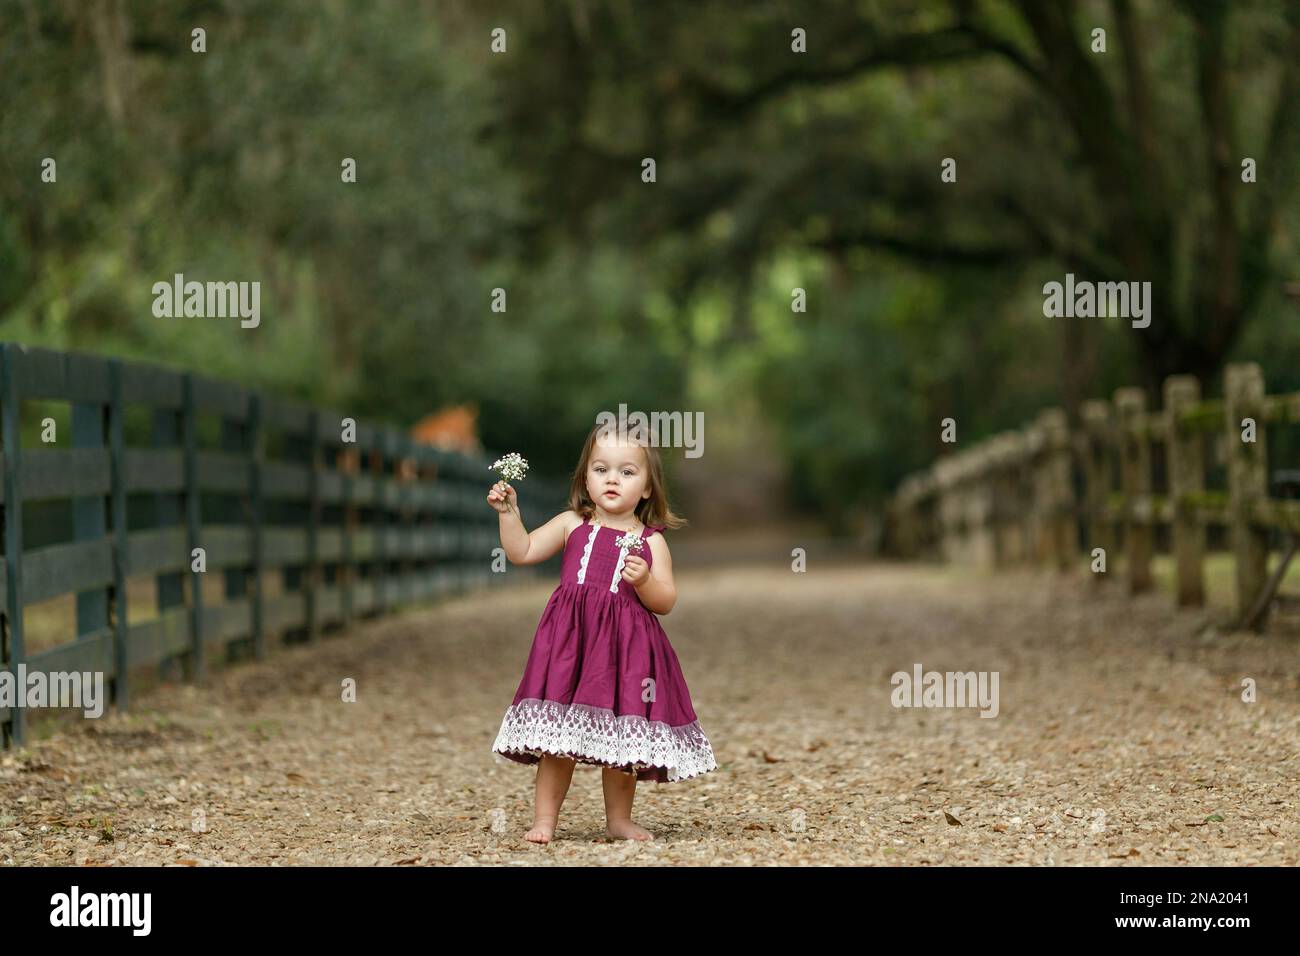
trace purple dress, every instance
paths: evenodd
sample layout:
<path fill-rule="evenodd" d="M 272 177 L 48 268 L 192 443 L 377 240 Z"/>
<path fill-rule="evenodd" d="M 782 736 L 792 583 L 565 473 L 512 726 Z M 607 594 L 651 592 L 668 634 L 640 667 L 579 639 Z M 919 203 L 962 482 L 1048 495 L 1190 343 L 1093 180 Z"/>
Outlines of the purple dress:
<path fill-rule="evenodd" d="M 615 543 L 624 533 L 586 520 L 568 536 L 563 553 L 561 579 L 542 614 L 522 679 L 491 750 L 521 764 L 539 763 L 542 753 L 566 755 L 582 763 L 608 766 L 635 773 L 637 779 L 664 783 L 692 777 L 717 768 L 711 745 L 698 723 L 678 660 L 656 615 L 644 606 L 634 587 L 621 580 L 626 552 Z M 652 566 L 653 558 L 647 541 L 637 553 Z M 654 526 L 642 529 L 641 540 L 665 529 Z"/>

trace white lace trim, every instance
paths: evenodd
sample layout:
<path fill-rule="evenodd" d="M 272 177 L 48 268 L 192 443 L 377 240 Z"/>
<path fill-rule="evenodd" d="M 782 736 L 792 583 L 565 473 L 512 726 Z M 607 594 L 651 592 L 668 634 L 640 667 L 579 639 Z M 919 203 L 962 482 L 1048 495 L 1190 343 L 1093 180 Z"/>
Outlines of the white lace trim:
<path fill-rule="evenodd" d="M 621 582 L 621 576 L 628 553 L 628 549 L 624 548 L 620 548 L 620 553 L 613 574 L 612 580 L 609 589 L 611 593 L 618 593 L 619 586 Z M 645 527 L 636 535 L 637 539 L 641 539 Z"/>
<path fill-rule="evenodd" d="M 593 521 L 591 525 L 591 529 L 582 555 L 580 564 L 577 574 L 577 583 L 584 583 L 587 567 L 598 531 L 599 525 Z"/>
<path fill-rule="evenodd" d="M 616 715 L 611 709 L 528 698 L 508 708 L 492 750 L 497 753 L 562 754 L 585 758 L 620 768 L 630 765 L 636 770 L 666 767 L 669 782 L 686 779 L 718 768 L 710 743 L 697 722 L 676 727 L 636 715 Z"/>

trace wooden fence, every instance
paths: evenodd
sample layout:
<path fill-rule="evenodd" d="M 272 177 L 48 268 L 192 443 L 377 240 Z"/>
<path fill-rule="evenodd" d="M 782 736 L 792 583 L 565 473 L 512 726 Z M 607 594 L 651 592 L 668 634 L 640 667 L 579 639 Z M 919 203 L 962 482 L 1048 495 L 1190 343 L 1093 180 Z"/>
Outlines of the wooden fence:
<path fill-rule="evenodd" d="M 360 423 L 346 436 L 342 415 L 196 376 L 127 362 L 6 344 L 0 345 L 0 426 L 3 432 L 3 591 L 0 595 L 0 669 L 12 672 L 103 672 L 107 697 L 121 710 L 129 707 L 132 671 L 180 662 L 188 680 L 202 680 L 210 654 L 264 656 L 273 640 L 318 640 L 322 629 L 471 587 L 553 571 L 558 558 L 543 565 L 492 573 L 493 549 L 499 546 L 496 514 L 483 500 L 493 480 L 489 458 L 469 457 L 415 444 L 401 429 Z M 40 602 L 75 598 L 75 632 L 64 642 L 29 654 L 24 637 L 24 613 Z M 562 508 L 566 487 L 530 475 L 522 489 L 528 501 Z M 0 707 L 4 746 L 25 742 L 26 706 Z M 128 580 L 156 581 L 156 607 L 132 620 Z M 31 534 L 37 523 L 23 511 L 62 514 L 67 535 Z M 65 432 L 29 413 L 57 401 L 71 420 Z M 205 594 L 200 578 L 205 573 L 223 576 L 220 602 Z M 526 503 L 521 506 L 527 523 L 546 518 Z M 46 539 L 36 548 L 23 543 L 26 534 Z M 201 549 L 207 565 L 200 570 L 194 549 Z"/>
<path fill-rule="evenodd" d="M 1258 600 L 1271 594 L 1281 574 L 1266 579 L 1270 531 L 1300 532 L 1300 503 L 1270 496 L 1266 426 L 1300 423 L 1300 393 L 1268 396 L 1260 367 L 1252 363 L 1227 366 L 1223 399 L 1203 399 L 1194 376 L 1172 376 L 1163 385 L 1163 409 L 1148 411 L 1144 389 L 1117 389 L 1112 402 L 1089 400 L 1080 407 L 1080 427 L 1070 430 L 1063 409 L 1046 409 L 1028 429 L 1001 434 L 939 460 L 929 470 L 907 477 L 890 503 L 890 540 L 903 556 L 973 561 L 992 566 L 1020 561 L 1046 562 L 1063 569 L 1093 566 L 1093 549 L 1102 548 L 1110 559 L 1121 553 L 1129 589 L 1135 593 L 1152 587 L 1152 560 L 1157 533 L 1168 536 L 1174 561 L 1177 605 L 1203 605 L 1207 531 L 1223 528 L 1235 564 L 1235 600 L 1240 622 L 1257 621 Z M 1206 474 L 1226 470 L 1224 488 L 1211 487 Z M 1254 423 L 1254 440 L 1249 442 L 1248 420 Z"/>

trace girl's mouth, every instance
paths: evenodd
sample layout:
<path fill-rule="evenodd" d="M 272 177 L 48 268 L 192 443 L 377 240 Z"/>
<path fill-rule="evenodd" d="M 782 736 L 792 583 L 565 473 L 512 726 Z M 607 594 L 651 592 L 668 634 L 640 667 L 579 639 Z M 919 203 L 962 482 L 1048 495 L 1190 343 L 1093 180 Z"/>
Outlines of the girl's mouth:
<path fill-rule="evenodd" d="M 605 497 L 618 497 L 618 492 L 611 491 L 605 493 Z"/>

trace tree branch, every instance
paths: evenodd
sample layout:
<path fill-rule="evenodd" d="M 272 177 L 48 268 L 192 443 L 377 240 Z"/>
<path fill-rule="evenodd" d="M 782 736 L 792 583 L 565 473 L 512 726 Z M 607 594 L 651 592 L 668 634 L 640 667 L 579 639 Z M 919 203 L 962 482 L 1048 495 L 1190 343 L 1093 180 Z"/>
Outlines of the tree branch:
<path fill-rule="evenodd" d="M 1045 89 L 1049 87 L 1049 81 L 1041 66 L 1033 61 L 1028 54 L 1011 41 L 996 34 L 992 30 L 978 22 L 971 6 L 966 0 L 954 0 L 954 11 L 958 19 L 957 29 L 969 36 L 980 48 L 999 55 L 1016 67 L 1037 85 Z"/>
<path fill-rule="evenodd" d="M 1048 89 L 1075 133 L 1081 154 L 1092 175 L 1106 217 L 1110 241 L 1119 249 L 1128 269 L 1143 275 L 1153 275 L 1161 266 L 1152 255 L 1153 243 L 1161 238 L 1150 234 L 1156 219 L 1145 209 L 1150 199 L 1142 190 L 1140 173 L 1126 148 L 1117 122 L 1113 99 L 1096 65 L 1077 44 L 1071 22 L 1073 4 L 1046 4 L 1033 0 L 1016 0 L 1017 7 L 1034 34 L 1047 66 Z"/>
<path fill-rule="evenodd" d="M 1032 255 L 1032 251 L 1024 246 L 1008 244 L 962 245 L 922 236 L 903 236 L 863 227 L 834 233 L 829 236 L 809 243 L 814 247 L 829 251 L 838 251 L 858 247 L 882 249 L 924 263 L 932 263 L 989 266 L 1021 262 Z"/>
<path fill-rule="evenodd" d="M 1199 308 L 1195 309 L 1196 331 L 1205 337 L 1213 351 L 1225 350 L 1236 334 L 1241 318 L 1238 300 L 1240 291 L 1239 268 L 1240 242 L 1235 203 L 1235 191 L 1231 171 L 1232 159 L 1230 119 L 1228 111 L 1224 57 L 1224 37 L 1226 10 L 1218 0 L 1189 4 L 1196 30 L 1198 101 L 1205 131 L 1207 172 L 1211 185 L 1214 215 L 1210 268 L 1199 270 L 1197 282 Z M 1209 328 L 1202 328 L 1202 317 L 1209 319 Z"/>
<path fill-rule="evenodd" d="M 1085 268 L 1098 279 L 1118 279 L 1123 273 L 1123 265 L 1113 257 L 1058 235 L 1041 222 L 1031 209 L 1015 195 L 1007 194 L 1000 198 L 998 205 L 1005 212 L 1021 223 L 1029 234 L 1050 254 L 1056 256 L 1068 265 Z"/>
<path fill-rule="evenodd" d="M 1160 208 L 1167 211 L 1166 180 L 1162 173 L 1160 159 L 1156 145 L 1158 139 L 1151 99 L 1151 86 L 1143 56 L 1145 47 L 1144 38 L 1130 0 L 1112 0 L 1112 8 L 1116 21 L 1124 70 L 1128 109 L 1133 136 L 1138 145 L 1143 164 L 1145 188 L 1149 193 L 1161 197 Z"/>
<path fill-rule="evenodd" d="M 1268 128 L 1268 137 L 1263 154 L 1258 160 L 1258 181 L 1251 189 L 1257 190 L 1246 228 L 1242 253 L 1241 299 L 1243 313 L 1251 311 L 1271 274 L 1268 262 L 1268 246 L 1280 209 L 1284 208 L 1295 187 L 1292 158 L 1300 151 L 1300 55 L 1300 10 L 1293 5 L 1287 8 L 1290 27 L 1283 64 Z"/>
<path fill-rule="evenodd" d="M 961 61 L 997 52 L 1008 55 L 1011 49 L 990 36 L 982 36 L 970 27 L 958 25 L 934 31 L 888 37 L 843 62 L 821 70 L 790 70 L 768 77 L 749 89 L 741 92 L 730 91 L 698 75 L 685 75 L 683 85 L 717 113 L 745 114 L 796 87 L 832 85 L 870 71 L 887 67 L 929 65 Z M 1034 66 L 1024 59 L 1024 68 L 1035 71 Z"/>

